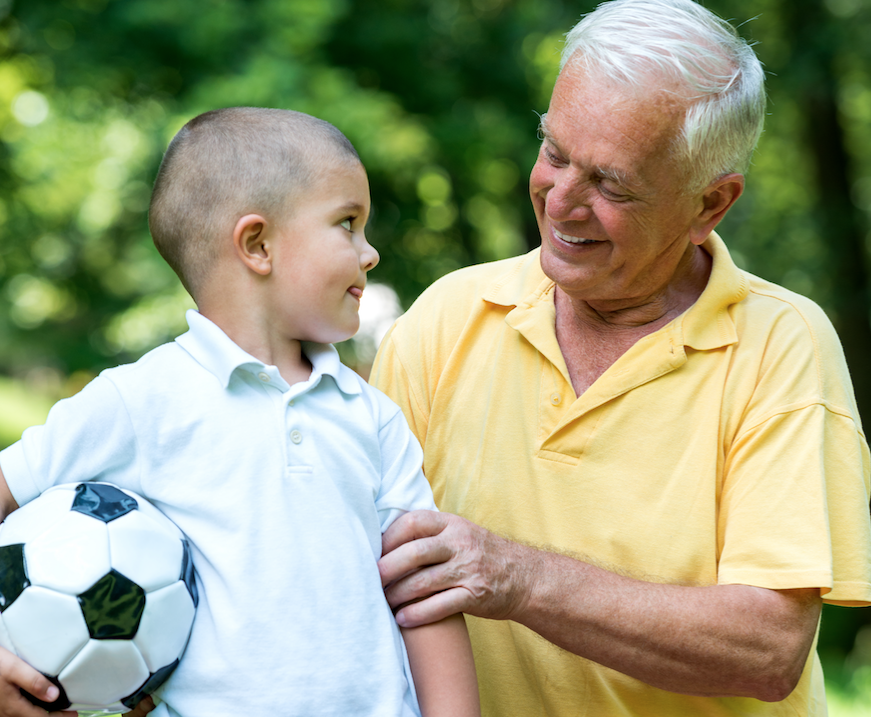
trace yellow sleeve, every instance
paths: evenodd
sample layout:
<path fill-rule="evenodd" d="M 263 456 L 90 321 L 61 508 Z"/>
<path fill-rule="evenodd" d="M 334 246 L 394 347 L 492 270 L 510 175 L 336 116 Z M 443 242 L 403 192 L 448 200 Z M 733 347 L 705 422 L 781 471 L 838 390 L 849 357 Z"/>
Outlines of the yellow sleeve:
<path fill-rule="evenodd" d="M 772 589 L 819 587 L 826 602 L 843 605 L 871 605 L 871 523 L 868 512 L 869 492 L 869 448 L 852 417 L 822 403 L 815 402 L 771 415 L 744 433 L 730 451 L 719 511 L 720 537 L 719 583 L 755 585 Z"/>
<path fill-rule="evenodd" d="M 383 392 L 399 406 L 406 418 L 412 431 L 425 451 L 426 436 L 429 418 L 429 403 L 412 374 L 406 367 L 397 345 L 403 332 L 403 320 L 401 317 L 391 328 L 383 340 L 377 353 L 370 375 L 370 383 Z"/>

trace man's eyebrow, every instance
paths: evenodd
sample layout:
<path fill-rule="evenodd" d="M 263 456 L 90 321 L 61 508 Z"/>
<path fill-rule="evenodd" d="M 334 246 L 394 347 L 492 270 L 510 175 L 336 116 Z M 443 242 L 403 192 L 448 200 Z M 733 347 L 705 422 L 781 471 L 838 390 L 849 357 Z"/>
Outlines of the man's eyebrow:
<path fill-rule="evenodd" d="M 644 183 L 640 178 L 613 167 L 601 166 L 597 166 L 595 169 L 596 174 L 601 178 L 612 181 L 637 197 L 642 197 L 649 193 Z M 546 140 L 562 153 L 559 144 L 548 129 L 547 124 L 547 113 L 540 115 L 538 131 L 539 138 L 544 141 Z"/>
<path fill-rule="evenodd" d="M 602 178 L 610 180 L 623 187 L 629 189 L 633 188 L 637 189 L 639 185 L 627 174 L 615 168 L 596 166 L 596 173 Z"/>
<path fill-rule="evenodd" d="M 542 140 L 547 140 L 553 143 L 553 139 L 551 134 L 547 128 L 547 113 L 545 113 L 540 115 L 540 119 L 539 124 L 537 130 L 538 138 Z"/>

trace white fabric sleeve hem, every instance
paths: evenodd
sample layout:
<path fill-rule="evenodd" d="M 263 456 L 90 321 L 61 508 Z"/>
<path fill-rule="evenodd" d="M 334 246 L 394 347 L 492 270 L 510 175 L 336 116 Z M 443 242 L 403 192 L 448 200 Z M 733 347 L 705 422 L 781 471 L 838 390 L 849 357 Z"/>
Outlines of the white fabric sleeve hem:
<path fill-rule="evenodd" d="M 19 441 L 0 452 L 0 465 L 10 491 L 17 504 L 21 506 L 38 497 L 40 491 L 34 480 L 27 461 L 22 443 Z"/>

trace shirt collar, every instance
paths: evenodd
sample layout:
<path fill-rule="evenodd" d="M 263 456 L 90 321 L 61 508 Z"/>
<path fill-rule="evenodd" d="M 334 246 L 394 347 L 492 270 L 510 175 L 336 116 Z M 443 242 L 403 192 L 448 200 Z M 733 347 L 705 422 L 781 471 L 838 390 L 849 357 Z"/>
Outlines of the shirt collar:
<path fill-rule="evenodd" d="M 749 282 L 746 273 L 737 268 L 721 238 L 713 231 L 701 247 L 713 258 L 712 270 L 706 287 L 697 301 L 685 312 L 661 330 L 675 334 L 675 340 L 682 344 L 700 350 L 716 348 L 737 342 L 737 332 L 728 308 L 744 299 L 749 291 Z M 539 312 L 526 312 L 542 302 L 553 303 L 553 283 L 540 268 L 540 247 L 511 263 L 510 269 L 499 276 L 483 290 L 481 298 L 487 302 L 506 307 L 516 307 L 510 315 L 510 323 L 521 325 L 534 318 L 536 324 L 540 318 Z"/>
<path fill-rule="evenodd" d="M 712 232 L 701 247 L 712 256 L 712 268 L 706 287 L 697 301 L 682 315 L 672 322 L 674 329 L 682 334 L 682 343 L 698 350 L 709 350 L 736 343 L 738 339 L 737 330 L 729 308 L 745 299 L 749 292 L 749 280 L 747 274 L 735 265 L 724 242 L 716 233 Z"/>
<path fill-rule="evenodd" d="M 176 342 L 183 348 L 199 363 L 219 380 L 224 388 L 228 387 L 234 371 L 241 370 L 255 374 L 266 372 L 278 387 L 284 382 L 274 366 L 269 366 L 245 351 L 234 342 L 213 322 L 195 310 L 187 310 L 186 315 L 189 331 L 176 338 Z M 361 389 L 351 370 L 341 363 L 337 350 L 330 344 L 303 342 L 303 352 L 312 364 L 313 370 L 309 381 L 313 386 L 323 374 L 331 376 L 341 391 L 347 394 L 359 394 Z M 285 383 L 283 391 L 288 389 Z"/>

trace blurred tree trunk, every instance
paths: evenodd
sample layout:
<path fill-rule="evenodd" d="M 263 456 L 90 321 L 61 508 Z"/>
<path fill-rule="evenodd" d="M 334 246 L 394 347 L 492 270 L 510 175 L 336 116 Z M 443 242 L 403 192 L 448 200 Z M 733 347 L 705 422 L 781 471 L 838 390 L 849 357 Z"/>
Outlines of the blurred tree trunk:
<path fill-rule="evenodd" d="M 833 320 L 842 342 L 851 373 L 859 409 L 866 429 L 871 425 L 871 338 L 869 275 L 864 238 L 869 229 L 864 216 L 851 200 L 854 167 L 847 145 L 838 107 L 837 53 L 847 46 L 843 22 L 836 22 L 820 0 L 787 0 L 781 4 L 782 19 L 791 42 L 792 52 L 788 60 L 793 76 L 793 95 L 802 113 L 804 138 L 814 170 L 816 187 L 814 214 L 819 232 L 828 250 L 827 274 L 832 277 L 831 305 L 834 310 Z M 834 648 L 847 655 L 854 646 L 854 638 L 862 625 L 871 624 L 871 610 L 846 609 L 824 605 L 819 649 L 823 651 Z"/>
<path fill-rule="evenodd" d="M 864 239 L 868 229 L 864 215 L 851 201 L 851 189 L 854 178 L 838 110 L 836 56 L 844 47 L 845 37 L 839 37 L 843 23 L 837 23 L 819 0 L 790 0 L 781 5 L 785 25 L 789 30 L 793 51 L 790 64 L 800 65 L 800 71 L 795 73 L 794 96 L 802 112 L 806 142 L 815 172 L 817 205 L 815 209 L 820 234 L 828 249 L 828 273 L 833 279 L 832 301 L 833 317 L 846 354 L 860 411 L 866 427 L 871 426 L 871 336 L 869 277 Z"/>

